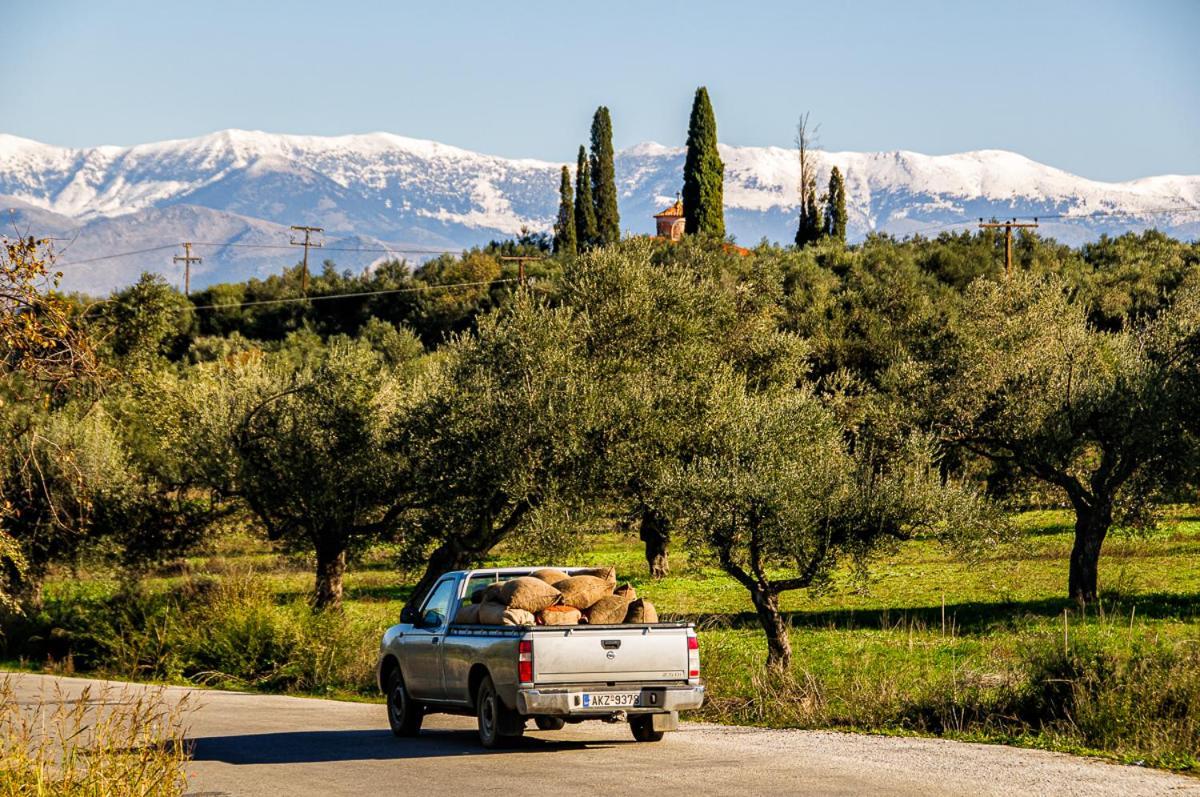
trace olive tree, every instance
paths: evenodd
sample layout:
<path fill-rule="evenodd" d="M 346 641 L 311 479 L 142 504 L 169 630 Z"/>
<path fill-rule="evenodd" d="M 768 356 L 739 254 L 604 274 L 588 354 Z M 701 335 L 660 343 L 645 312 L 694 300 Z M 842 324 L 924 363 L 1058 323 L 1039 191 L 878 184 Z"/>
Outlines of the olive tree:
<path fill-rule="evenodd" d="M 291 373 L 277 373 L 269 390 L 250 406 L 234 429 L 234 445 L 238 455 L 237 490 L 265 526 L 269 537 L 315 553 L 314 607 L 321 609 L 341 606 L 343 581 L 349 551 L 391 529 L 402 508 L 393 502 L 396 478 L 403 478 L 404 466 L 386 447 L 386 431 L 401 405 L 402 387 L 382 368 L 381 359 L 365 341 L 333 340 L 322 358 Z"/>
<path fill-rule="evenodd" d="M 54 260 L 49 241 L 20 236 L 0 238 L 0 607 L 17 608 L 14 592 L 27 585 L 30 574 L 22 542 L 12 535 L 12 524 L 19 521 L 21 505 L 33 497 L 23 488 L 30 486 L 29 449 L 37 444 L 30 437 L 41 408 L 91 382 L 98 372 L 93 346 L 80 327 L 73 306 L 54 291 L 62 274 L 53 269 Z"/>
<path fill-rule="evenodd" d="M 242 501 L 262 523 L 269 539 L 315 556 L 314 605 L 320 609 L 340 607 L 348 554 L 395 528 L 405 494 L 400 488 L 407 473 L 403 459 L 387 446 L 389 430 L 409 399 L 409 385 L 367 341 L 336 337 L 299 357 L 294 351 L 269 354 L 253 350 L 225 361 L 194 366 L 183 376 L 160 375 L 155 389 L 162 407 L 154 421 L 163 453 L 186 483 L 205 486 L 218 497 Z"/>
<path fill-rule="evenodd" d="M 1195 475 L 1200 387 L 1196 377 L 1200 337 L 1200 286 L 1195 278 L 1180 288 L 1155 318 L 1134 320 L 1118 331 L 1105 331 L 1089 323 L 1087 308 L 1061 283 L 1052 279 L 1017 276 L 1007 283 L 975 282 L 966 293 L 963 306 L 936 358 L 904 369 L 912 390 L 946 440 L 1006 468 L 1042 481 L 1062 491 L 1075 513 L 1074 542 L 1070 556 L 1068 594 L 1072 599 L 1089 603 L 1098 597 L 1098 563 L 1103 543 L 1113 524 L 1142 525 L 1152 522 L 1154 500 L 1168 488 L 1190 481 Z"/>
<path fill-rule="evenodd" d="M 26 563 L 25 571 L 12 581 L 27 604 L 39 605 L 42 582 L 51 564 L 77 564 L 83 557 L 114 563 L 127 576 L 137 575 L 146 566 L 181 551 L 194 541 L 198 530 L 203 526 L 203 509 L 144 468 L 125 440 L 121 423 L 103 402 L 77 402 L 29 417 L 25 431 L 6 452 L 0 467 L 6 474 L 1 486 L 13 509 L 8 525 Z"/>
<path fill-rule="evenodd" d="M 582 351 L 602 386 L 605 409 L 602 434 L 594 436 L 597 484 L 608 499 L 626 508 L 637 525 L 651 576 L 667 575 L 673 518 L 669 503 L 660 492 L 662 474 L 692 456 L 693 431 L 702 417 L 712 374 L 727 362 L 756 390 L 792 385 L 803 369 L 805 346 L 799 337 L 779 330 L 777 291 L 781 275 L 761 269 L 738 273 L 745 264 L 721 250 L 685 241 L 681 250 L 663 258 L 651 243 L 634 240 L 591 253 L 566 270 L 559 300 L 578 313 Z"/>
<path fill-rule="evenodd" d="M 923 532 L 958 541 L 983 540 L 997 529 L 987 521 L 986 506 L 968 487 L 942 478 L 931 446 L 923 438 L 912 438 L 899 447 L 877 446 L 861 430 L 853 449 L 847 442 L 846 430 L 818 397 L 808 389 L 768 392 L 747 390 L 744 378 L 728 373 L 713 380 L 713 396 L 698 434 L 697 456 L 672 474 L 670 484 L 690 546 L 713 557 L 721 568 L 747 590 L 767 639 L 767 666 L 786 669 L 792 659 L 788 628 L 780 608 L 781 593 L 821 585 L 843 560 L 862 569 L 879 548 Z"/>
<path fill-rule="evenodd" d="M 56 562 L 74 562 L 88 537 L 97 502 L 104 493 L 126 481 L 128 465 L 108 417 L 99 409 L 89 412 L 70 406 L 55 412 L 38 413 L 27 419 L 24 431 L 5 452 L 3 492 L 13 512 L 7 526 L 21 550 L 26 567 L 15 583 L 24 602 L 36 606 L 41 603 L 41 585 L 50 565 Z"/>
<path fill-rule="evenodd" d="M 503 540 L 530 523 L 536 514 L 561 501 L 579 500 L 586 490 L 588 469 L 594 466 L 592 442 L 603 413 L 601 387 L 581 350 L 578 317 L 570 307 L 549 307 L 527 291 L 520 291 L 510 308 L 481 317 L 477 333 L 454 339 L 441 350 L 410 411 L 396 419 L 393 448 L 409 465 L 409 477 L 396 501 L 407 505 L 403 527 L 411 562 L 423 564 L 423 573 L 412 594 L 419 601 L 442 573 L 472 565 Z"/>

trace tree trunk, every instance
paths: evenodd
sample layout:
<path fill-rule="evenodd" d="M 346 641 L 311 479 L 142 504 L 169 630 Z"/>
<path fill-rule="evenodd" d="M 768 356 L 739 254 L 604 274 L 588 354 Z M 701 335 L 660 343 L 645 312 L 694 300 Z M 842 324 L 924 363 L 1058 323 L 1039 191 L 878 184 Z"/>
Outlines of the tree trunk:
<path fill-rule="evenodd" d="M 314 606 L 317 610 L 340 609 L 343 597 L 343 579 L 346 568 L 346 551 L 344 547 L 330 546 L 318 546 L 317 551 L 316 578 Z"/>
<path fill-rule="evenodd" d="M 423 574 L 410 595 L 404 608 L 412 607 L 416 608 L 441 576 L 450 571 L 467 569 L 484 556 L 516 529 L 538 502 L 531 499 L 523 499 L 507 510 L 503 522 L 497 523 L 498 509 L 486 512 L 479 516 L 470 532 L 448 539 L 439 545 L 431 554 Z"/>
<path fill-rule="evenodd" d="M 1069 594 L 1072 599 L 1084 604 L 1096 601 L 1098 594 L 1098 562 L 1103 542 L 1112 522 L 1112 513 L 1110 504 L 1104 503 L 1097 507 L 1076 507 L 1075 537 L 1070 559 L 1069 578 Z"/>
<path fill-rule="evenodd" d="M 758 589 L 752 591 L 751 595 L 759 621 L 766 634 L 768 646 L 767 668 L 786 672 L 790 669 L 791 649 L 788 628 L 779 610 L 778 594 Z"/>
<path fill-rule="evenodd" d="M 641 516 L 639 537 L 645 544 L 645 555 L 651 576 L 656 579 L 664 577 L 669 573 L 668 550 L 670 538 L 669 520 L 660 512 L 654 509 L 644 508 Z"/>
<path fill-rule="evenodd" d="M 417 606 L 441 576 L 450 571 L 467 569 L 487 551 L 480 552 L 462 547 L 458 541 L 448 541 L 438 546 L 432 553 L 424 571 L 409 597 L 406 606 Z"/>

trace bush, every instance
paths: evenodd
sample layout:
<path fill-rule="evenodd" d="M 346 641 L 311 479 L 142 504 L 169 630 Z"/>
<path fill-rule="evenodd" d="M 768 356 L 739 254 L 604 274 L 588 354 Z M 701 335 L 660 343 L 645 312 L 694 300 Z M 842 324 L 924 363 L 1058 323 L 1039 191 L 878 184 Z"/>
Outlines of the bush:
<path fill-rule="evenodd" d="M 5 655 L 36 661 L 69 662 L 68 666 L 121 678 L 146 679 L 287 692 L 369 692 L 375 688 L 373 675 L 380 618 L 353 613 L 317 612 L 301 599 L 279 604 L 261 577 L 244 570 L 219 579 L 188 579 L 172 590 L 125 588 L 103 595 L 72 588 L 49 597 L 40 613 L 27 618 L 14 618 L 6 627 L 2 641 Z"/>
<path fill-rule="evenodd" d="M 919 733 L 1019 743 L 1070 751 L 1101 751 L 1118 759 L 1178 770 L 1200 768 L 1200 649 L 1193 640 L 1165 641 L 1148 625 L 1121 631 L 1103 622 L 1072 629 L 1065 651 L 1061 634 L 1017 635 L 984 643 L 976 639 L 940 636 L 926 632 L 856 630 L 847 632 L 792 630 L 793 644 L 805 653 L 788 672 L 772 673 L 757 665 L 764 643 L 746 630 L 712 629 L 701 634 L 701 654 L 710 696 L 700 714 L 707 720 L 782 727 L 820 728 Z"/>

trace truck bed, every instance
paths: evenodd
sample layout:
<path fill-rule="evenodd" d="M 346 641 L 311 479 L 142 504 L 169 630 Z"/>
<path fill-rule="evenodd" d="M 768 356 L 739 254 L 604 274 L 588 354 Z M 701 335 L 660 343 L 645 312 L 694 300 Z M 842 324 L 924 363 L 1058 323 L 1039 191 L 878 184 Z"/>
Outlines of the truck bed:
<path fill-rule="evenodd" d="M 539 685 L 575 683 L 593 681 L 603 683 L 677 681 L 687 679 L 686 623 L 636 624 L 557 626 L 481 626 L 451 625 L 448 636 L 513 637 L 531 639 L 533 643 L 534 683 Z"/>

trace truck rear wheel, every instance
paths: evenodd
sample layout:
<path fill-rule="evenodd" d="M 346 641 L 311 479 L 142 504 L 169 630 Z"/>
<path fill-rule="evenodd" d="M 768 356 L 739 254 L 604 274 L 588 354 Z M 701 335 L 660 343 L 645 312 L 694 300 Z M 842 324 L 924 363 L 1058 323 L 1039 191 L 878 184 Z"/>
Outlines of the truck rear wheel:
<path fill-rule="evenodd" d="M 559 717 L 543 716 L 539 716 L 535 718 L 535 723 L 538 729 L 544 731 L 555 731 L 560 730 L 564 727 L 565 723 L 563 719 Z"/>
<path fill-rule="evenodd" d="M 418 735 L 423 718 L 424 711 L 421 705 L 413 701 L 407 692 L 398 668 L 390 673 L 387 682 L 387 703 L 389 724 L 394 735 L 401 737 L 409 737 Z"/>
<path fill-rule="evenodd" d="M 630 716 L 629 722 L 633 736 L 639 742 L 656 742 L 662 740 L 665 731 L 658 731 L 654 730 L 653 725 L 652 715 L 648 714 Z"/>
<path fill-rule="evenodd" d="M 490 676 L 485 676 L 480 685 L 476 702 L 479 737 L 482 745 L 489 750 L 506 746 L 522 735 L 524 730 L 523 724 L 513 711 L 505 706 L 497 693 Z"/>

